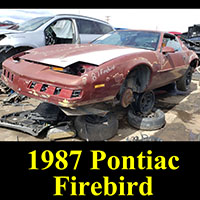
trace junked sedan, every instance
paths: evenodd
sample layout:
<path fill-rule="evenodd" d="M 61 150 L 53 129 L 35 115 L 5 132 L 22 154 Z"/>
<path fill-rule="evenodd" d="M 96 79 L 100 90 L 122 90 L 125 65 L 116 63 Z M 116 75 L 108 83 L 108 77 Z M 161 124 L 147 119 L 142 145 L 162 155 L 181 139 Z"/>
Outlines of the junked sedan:
<path fill-rule="evenodd" d="M 140 30 L 125 30 L 121 31 L 115 31 L 102 36 L 89 44 L 63 44 L 37 48 L 32 50 L 25 51 L 9 58 L 3 64 L 2 81 L 7 85 L 17 92 L 24 95 L 57 105 L 68 115 L 97 115 L 108 112 L 105 105 L 118 103 L 125 108 L 131 104 L 136 113 L 148 114 L 152 109 L 155 102 L 154 89 L 176 82 L 177 89 L 186 91 L 189 87 L 194 69 L 199 65 L 199 59 L 195 52 L 188 49 L 175 35 L 168 33 L 156 31 Z M 87 117 L 87 122 L 95 120 Z"/>
<path fill-rule="evenodd" d="M 109 32 L 114 30 L 114 28 L 106 22 L 96 19 L 84 16 L 79 15 L 65 14 L 61 14 L 53 16 L 46 16 L 34 18 L 19 24 L 14 25 L 8 29 L 0 30 L 0 69 L 3 61 L 7 58 L 13 55 L 26 50 L 48 45 L 59 44 L 73 44 L 86 43 L 90 42 L 99 37 Z"/>

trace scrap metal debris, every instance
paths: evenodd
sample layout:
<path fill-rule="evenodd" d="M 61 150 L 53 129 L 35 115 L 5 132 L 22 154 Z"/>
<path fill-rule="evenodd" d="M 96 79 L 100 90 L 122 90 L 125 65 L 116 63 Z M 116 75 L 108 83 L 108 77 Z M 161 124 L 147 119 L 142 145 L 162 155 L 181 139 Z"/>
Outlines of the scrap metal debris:
<path fill-rule="evenodd" d="M 28 98 L 27 96 L 21 95 L 15 92 L 12 93 L 6 97 L 3 101 L 3 105 L 8 105 L 13 104 L 16 105 L 14 104 L 18 105 L 18 103 Z"/>
<path fill-rule="evenodd" d="M 60 122 L 69 121 L 69 118 L 58 108 L 60 107 L 47 103 L 40 103 L 36 109 L 27 111 L 17 112 L 5 115 L 0 118 L 0 126 L 3 127 L 19 130 L 30 134 L 34 136 L 38 136 L 42 131 L 47 130 L 51 127 L 58 124 Z"/>
<path fill-rule="evenodd" d="M 19 103 L 20 102 L 27 99 L 29 97 L 27 97 L 23 95 L 21 95 L 15 92 L 10 88 L 6 85 L 0 80 L 0 94 L 8 94 L 8 95 L 3 101 L 3 105 L 10 105 L 10 104 L 14 105 L 18 105 Z"/>
<path fill-rule="evenodd" d="M 150 135 L 140 133 L 140 137 L 138 136 L 127 137 L 126 140 L 127 141 L 160 141 L 158 142 L 162 141 L 162 139 L 158 137 L 152 136 L 148 136 Z"/>
<path fill-rule="evenodd" d="M 11 90 L 11 89 L 0 80 L 0 94 L 8 94 Z"/>
<path fill-rule="evenodd" d="M 50 128 L 47 133 L 47 138 L 51 140 L 55 140 L 67 138 L 71 138 L 76 137 L 76 132 L 74 128 L 73 127 L 72 123 L 70 123 L 71 121 L 68 122 L 60 123 L 57 125 L 50 127 Z"/>

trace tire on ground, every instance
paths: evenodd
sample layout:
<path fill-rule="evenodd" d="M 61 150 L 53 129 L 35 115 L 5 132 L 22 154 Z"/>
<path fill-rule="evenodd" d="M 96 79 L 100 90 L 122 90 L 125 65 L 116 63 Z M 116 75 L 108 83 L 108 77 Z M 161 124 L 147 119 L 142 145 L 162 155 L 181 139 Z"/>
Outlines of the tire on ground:
<path fill-rule="evenodd" d="M 165 124 L 165 116 L 164 112 L 159 109 L 157 109 L 150 114 L 146 116 L 138 115 L 134 114 L 132 109 L 129 109 L 128 112 L 128 121 L 131 126 L 138 129 L 145 130 L 156 130 L 162 128 Z"/>
<path fill-rule="evenodd" d="M 78 135 L 80 138 L 89 141 L 103 141 L 111 138 L 117 133 L 118 129 L 118 121 L 116 117 L 113 113 L 108 113 L 105 121 L 97 123 L 94 123 L 87 121 L 86 116 L 80 116 L 76 117 L 74 124 Z"/>

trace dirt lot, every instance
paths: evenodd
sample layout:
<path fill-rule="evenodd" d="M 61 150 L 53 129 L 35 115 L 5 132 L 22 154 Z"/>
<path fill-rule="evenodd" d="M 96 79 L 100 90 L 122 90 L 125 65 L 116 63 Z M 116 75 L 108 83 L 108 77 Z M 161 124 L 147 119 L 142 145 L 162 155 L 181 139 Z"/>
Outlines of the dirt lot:
<path fill-rule="evenodd" d="M 159 138 L 164 141 L 196 141 L 200 139 L 200 87 L 200 80 L 199 76 L 193 79 L 190 90 L 185 93 L 181 92 L 175 93 L 168 93 L 160 94 L 156 96 L 156 107 L 162 109 L 165 113 L 166 121 L 166 125 L 162 129 L 154 131 L 143 131 L 132 128 L 127 122 L 126 111 L 121 109 L 117 110 L 117 114 L 119 121 L 119 129 L 117 135 L 110 140 L 113 141 L 133 141 L 135 136 L 141 138 L 141 134 L 145 134 L 149 136 L 154 136 Z M 35 137 L 28 134 L 22 132 L 4 128 L 0 128 L 0 141 L 49 141 L 49 139 L 43 134 L 38 137 Z M 32 99 L 28 99 L 22 102 L 16 106 L 12 105 L 2 106 L 3 99 L 8 96 L 1 93 L 0 98 L 0 117 L 6 114 L 21 111 L 30 110 L 34 109 L 40 102 L 36 100 Z M 60 141 L 80 141 L 76 136 L 75 138 L 71 138 L 59 140 Z"/>

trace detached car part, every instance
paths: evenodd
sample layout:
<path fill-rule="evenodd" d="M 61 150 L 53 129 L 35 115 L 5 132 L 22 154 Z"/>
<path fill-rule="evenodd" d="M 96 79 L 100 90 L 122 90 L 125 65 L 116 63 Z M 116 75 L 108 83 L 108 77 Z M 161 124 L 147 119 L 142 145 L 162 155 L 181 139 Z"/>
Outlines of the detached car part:
<path fill-rule="evenodd" d="M 82 139 L 86 140 L 87 141 L 103 141 L 111 138 L 117 133 L 118 127 L 118 121 L 115 114 L 113 113 L 109 113 L 103 117 L 101 116 L 94 115 L 90 115 L 80 116 L 76 117 L 75 122 L 75 127 L 77 131 L 78 136 Z"/>
<path fill-rule="evenodd" d="M 76 136 L 76 132 L 74 128 L 73 129 L 72 124 L 68 123 L 64 122 L 66 123 L 60 123 L 52 127 L 51 126 L 47 132 L 47 138 L 51 140 L 55 140 L 67 138 L 72 138 Z"/>
<path fill-rule="evenodd" d="M 42 131 L 47 130 L 52 126 L 57 124 L 62 121 L 69 121 L 69 118 L 58 108 L 60 107 L 47 103 L 41 103 L 35 110 L 29 111 L 25 111 L 8 114 L 1 117 L 0 122 L 0 126 L 3 127 L 19 130 L 30 134 L 34 136 L 38 136 Z"/>
<path fill-rule="evenodd" d="M 8 105 L 14 103 L 18 103 L 28 98 L 29 97 L 27 97 L 23 95 L 21 95 L 15 92 L 12 93 L 6 97 L 3 101 L 3 105 Z"/>
<path fill-rule="evenodd" d="M 128 114 L 128 120 L 129 124 L 135 128 L 143 130 L 156 130 L 162 128 L 165 124 L 165 116 L 164 112 L 159 109 L 154 109 L 151 113 L 147 115 L 139 114 L 135 113 L 133 109 L 129 109 Z"/>

